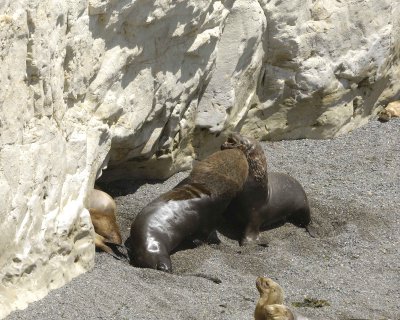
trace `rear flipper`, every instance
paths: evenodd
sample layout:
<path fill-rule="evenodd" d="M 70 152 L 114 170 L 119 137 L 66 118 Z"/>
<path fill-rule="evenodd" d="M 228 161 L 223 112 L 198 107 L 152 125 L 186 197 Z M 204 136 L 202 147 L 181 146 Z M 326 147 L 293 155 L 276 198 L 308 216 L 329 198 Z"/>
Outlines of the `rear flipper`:
<path fill-rule="evenodd" d="M 126 255 L 122 253 L 117 250 L 117 247 L 126 249 L 126 247 L 121 245 L 112 243 L 107 241 L 107 239 L 100 235 L 96 233 L 95 234 L 95 247 L 100 249 L 109 254 L 115 258 L 119 260 L 125 259 L 127 260 L 128 259 L 127 255 Z M 113 251 L 112 247 L 113 248 L 115 249 Z"/>

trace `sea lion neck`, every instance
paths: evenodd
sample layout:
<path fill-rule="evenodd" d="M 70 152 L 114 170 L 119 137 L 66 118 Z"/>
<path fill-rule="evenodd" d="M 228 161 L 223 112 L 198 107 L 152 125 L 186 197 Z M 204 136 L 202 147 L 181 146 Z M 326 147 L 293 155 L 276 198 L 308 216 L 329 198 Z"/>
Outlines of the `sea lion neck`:
<path fill-rule="evenodd" d="M 257 147 L 257 148 L 250 152 L 247 156 L 247 158 L 249 166 L 249 176 L 253 177 L 255 181 L 260 182 L 263 187 L 267 188 L 268 186 L 267 163 L 266 158 L 261 147 Z"/>

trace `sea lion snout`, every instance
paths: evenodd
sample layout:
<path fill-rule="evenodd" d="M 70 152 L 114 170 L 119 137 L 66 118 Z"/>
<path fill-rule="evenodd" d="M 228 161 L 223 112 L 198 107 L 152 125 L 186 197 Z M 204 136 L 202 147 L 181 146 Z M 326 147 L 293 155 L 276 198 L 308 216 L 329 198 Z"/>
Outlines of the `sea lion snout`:
<path fill-rule="evenodd" d="M 256 286 L 258 290 L 260 293 L 265 291 L 265 290 L 269 289 L 270 285 L 269 281 L 270 279 L 265 277 L 261 277 L 261 276 L 256 279 Z"/>
<path fill-rule="evenodd" d="M 252 139 L 244 136 L 236 132 L 232 132 L 234 133 L 230 133 L 226 140 L 221 146 L 221 150 L 228 149 L 238 149 L 245 153 L 247 155 L 250 153 L 255 149 L 256 145 L 255 140 Z"/>
<path fill-rule="evenodd" d="M 169 260 L 166 258 L 163 259 L 157 252 L 156 254 L 146 252 L 148 253 L 136 254 L 136 255 L 132 260 L 132 264 L 137 267 L 154 269 L 165 272 L 172 273 L 172 265 L 170 261 L 159 261 L 162 260 Z"/>
<path fill-rule="evenodd" d="M 157 270 L 158 270 L 170 273 L 172 272 L 171 267 L 169 267 L 164 263 L 159 263 L 157 266 Z"/>

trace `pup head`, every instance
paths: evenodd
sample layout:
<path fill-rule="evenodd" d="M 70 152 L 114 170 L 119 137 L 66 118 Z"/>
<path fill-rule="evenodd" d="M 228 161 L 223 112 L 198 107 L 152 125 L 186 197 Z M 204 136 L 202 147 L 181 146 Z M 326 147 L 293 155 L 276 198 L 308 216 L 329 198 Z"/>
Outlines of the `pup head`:
<path fill-rule="evenodd" d="M 256 282 L 256 286 L 260 294 L 260 297 L 265 298 L 267 298 L 267 303 L 265 303 L 269 305 L 272 304 L 282 304 L 284 299 L 284 295 L 283 290 L 279 285 L 271 279 L 266 277 L 261 277 L 261 276 L 257 278 Z"/>

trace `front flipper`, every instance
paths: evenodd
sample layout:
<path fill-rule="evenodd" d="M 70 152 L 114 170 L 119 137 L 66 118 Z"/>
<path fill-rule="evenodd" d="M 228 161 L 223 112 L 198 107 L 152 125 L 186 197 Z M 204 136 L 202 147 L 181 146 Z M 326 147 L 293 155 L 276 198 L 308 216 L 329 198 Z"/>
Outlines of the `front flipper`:
<path fill-rule="evenodd" d="M 216 230 L 214 230 L 208 235 L 207 239 L 207 243 L 210 244 L 217 244 L 217 245 L 221 243 L 221 240 L 219 238 Z"/>
<path fill-rule="evenodd" d="M 243 235 L 241 239 L 240 244 L 242 246 L 255 242 L 259 239 L 260 227 L 262 222 L 260 218 L 260 214 L 256 211 L 255 210 L 251 210 L 251 211 L 248 215 L 249 219 L 245 228 L 244 231 Z"/>

